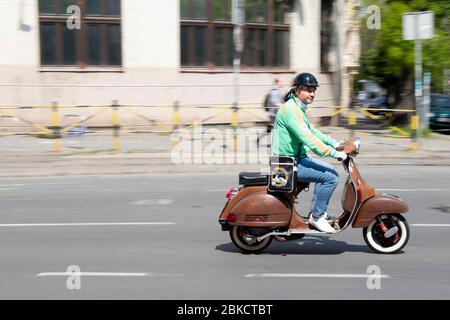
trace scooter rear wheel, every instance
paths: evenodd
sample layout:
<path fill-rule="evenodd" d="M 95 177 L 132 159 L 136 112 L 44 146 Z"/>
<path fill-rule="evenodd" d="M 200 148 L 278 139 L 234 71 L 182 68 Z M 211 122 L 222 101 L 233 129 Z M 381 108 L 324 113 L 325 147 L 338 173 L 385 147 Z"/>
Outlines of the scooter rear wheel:
<path fill-rule="evenodd" d="M 389 238 L 385 238 L 377 219 L 374 219 L 368 226 L 363 229 L 363 236 L 366 243 L 370 248 L 378 253 L 387 254 L 391 254 L 396 253 L 403 249 L 408 242 L 410 233 L 409 226 L 405 218 L 399 214 L 393 215 L 379 215 L 382 221 L 388 229 L 395 227 L 399 228 L 397 232 Z"/>
<path fill-rule="evenodd" d="M 248 228 L 240 226 L 233 226 L 230 231 L 230 235 L 231 239 L 235 246 L 239 248 L 242 252 L 247 253 L 258 253 L 262 251 L 269 246 L 273 239 L 272 236 L 266 238 L 261 241 L 254 240 L 254 244 L 245 239 L 244 237 L 254 238 L 263 234 L 263 233 L 259 234 L 255 234 L 255 232 L 249 232 L 257 228 Z M 263 231 L 263 229 L 260 230 Z"/>

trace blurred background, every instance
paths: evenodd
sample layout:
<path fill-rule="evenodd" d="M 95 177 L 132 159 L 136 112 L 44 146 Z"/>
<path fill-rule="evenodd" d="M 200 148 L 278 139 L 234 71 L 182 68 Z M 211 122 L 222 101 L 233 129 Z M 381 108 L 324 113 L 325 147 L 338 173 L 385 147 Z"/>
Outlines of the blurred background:
<path fill-rule="evenodd" d="M 319 80 L 320 88 L 310 113 L 318 125 L 373 129 L 398 128 L 387 130 L 392 134 L 411 137 L 415 128 L 411 121 L 418 103 L 431 105 L 419 120 L 429 119 L 432 128 L 446 134 L 450 125 L 449 103 L 450 59 L 450 5 L 448 1 L 426 0 L 403 1 L 369 0 L 173 0 L 166 1 L 135 0 L 4 0 L 0 2 L 1 31 L 0 44 L 0 130 L 1 136 L 36 134 L 58 138 L 105 128 L 123 130 L 171 133 L 174 128 L 192 125 L 197 120 L 205 124 L 254 126 L 267 124 L 269 118 L 263 106 L 265 96 L 279 78 L 284 85 L 283 93 L 289 89 L 295 75 L 301 72 L 312 72 Z M 406 13 L 431 11 L 433 15 L 432 37 L 422 41 L 422 100 L 417 101 L 414 90 L 417 79 L 414 41 L 402 39 L 402 15 Z M 425 135 L 429 133 L 429 124 L 420 122 Z"/>
<path fill-rule="evenodd" d="M 0 257 L 0 299 L 114 299 L 317 299 L 447 299 L 450 295 L 449 260 L 450 182 L 450 0 L 425 0 L 397 1 L 381 0 L 0 0 Z M 217 222 L 230 187 L 237 187 L 239 171 L 264 173 L 270 153 L 271 104 L 266 105 L 268 93 L 289 91 L 294 77 L 301 72 L 313 73 L 320 83 L 314 103 L 308 108 L 309 117 L 322 132 L 338 140 L 357 134 L 361 139 L 361 151 L 356 160 L 365 179 L 381 193 L 394 193 L 407 202 L 411 212 L 406 216 L 414 233 L 403 253 L 390 257 L 374 255 L 364 243 L 359 229 L 332 238 L 312 236 L 289 244 L 272 244 L 265 255 L 241 255 Z M 339 173 L 342 180 L 330 202 L 330 217 L 342 213 L 341 194 L 347 175 L 338 160 L 326 159 Z M 385 278 L 381 290 L 368 290 L 365 278 L 369 267 L 379 266 Z M 255 273 L 276 271 L 286 274 L 331 275 L 328 279 L 247 277 Z M 73 266 L 92 274 L 82 279 L 82 291 L 67 286 L 67 276 Z M 312 191 L 298 197 L 297 211 L 307 217 Z M 174 153 L 187 162 L 174 162 Z M 411 16 L 414 23 L 404 23 Z"/>

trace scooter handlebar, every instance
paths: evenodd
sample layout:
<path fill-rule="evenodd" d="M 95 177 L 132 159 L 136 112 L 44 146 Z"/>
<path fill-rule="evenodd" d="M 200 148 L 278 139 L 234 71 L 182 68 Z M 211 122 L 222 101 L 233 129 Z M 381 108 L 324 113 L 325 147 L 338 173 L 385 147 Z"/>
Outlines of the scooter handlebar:
<path fill-rule="evenodd" d="M 360 153 L 359 152 L 360 148 L 360 138 L 356 137 L 354 138 L 345 139 L 336 149 L 338 151 L 342 151 L 349 155 L 355 156 Z"/>

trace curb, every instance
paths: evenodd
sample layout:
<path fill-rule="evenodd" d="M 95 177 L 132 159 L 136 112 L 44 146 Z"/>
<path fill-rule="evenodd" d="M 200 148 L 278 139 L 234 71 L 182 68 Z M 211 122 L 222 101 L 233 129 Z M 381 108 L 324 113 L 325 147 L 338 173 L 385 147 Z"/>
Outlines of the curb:
<path fill-rule="evenodd" d="M 165 159 L 154 159 L 151 161 L 146 161 L 149 159 L 136 159 L 137 161 L 113 163 L 101 161 L 97 161 L 78 163 L 76 161 L 32 163 L 16 163 L 14 167 L 7 165 L 0 168 L 0 178 L 6 179 L 27 178 L 61 177 L 76 176 L 105 176 L 128 175 L 150 175 L 167 174 L 230 173 L 244 171 L 260 171 L 268 166 L 265 164 L 223 164 L 219 165 L 193 164 L 184 164 L 176 165 L 169 162 Z M 369 158 L 359 158 L 358 164 L 364 166 L 398 166 L 401 171 L 402 167 L 411 166 L 435 166 L 446 167 L 450 166 L 450 158 L 440 159 L 431 159 L 427 158 L 413 159 L 409 159 L 404 157 L 398 158 L 384 158 L 373 157 Z M 336 161 L 331 163 L 334 167 L 339 168 L 340 164 Z"/>

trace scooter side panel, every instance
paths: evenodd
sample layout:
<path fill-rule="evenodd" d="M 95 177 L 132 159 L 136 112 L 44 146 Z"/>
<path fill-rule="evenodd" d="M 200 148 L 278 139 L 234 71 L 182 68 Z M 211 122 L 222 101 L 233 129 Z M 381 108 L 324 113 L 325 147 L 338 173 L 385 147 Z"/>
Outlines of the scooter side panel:
<path fill-rule="evenodd" d="M 252 193 L 241 200 L 234 206 L 231 208 L 230 212 L 236 215 L 236 224 L 243 226 L 254 227 L 280 227 L 289 225 L 292 214 L 292 210 L 287 201 L 282 198 L 282 195 L 276 195 L 269 193 L 265 190 Z"/>
<path fill-rule="evenodd" d="M 228 215 L 233 207 L 240 201 L 246 197 L 253 193 L 260 192 L 267 192 L 267 186 L 253 186 L 249 187 L 244 187 L 241 189 L 239 191 L 232 199 L 227 202 L 220 216 L 219 215 L 219 220 L 225 220 Z"/>
<path fill-rule="evenodd" d="M 408 205 L 401 199 L 391 195 L 383 194 L 376 194 L 375 196 L 369 199 L 362 204 L 360 208 L 353 224 L 353 228 L 359 228 L 368 226 L 372 220 L 374 220 L 378 215 L 383 214 L 389 214 L 404 213 L 408 211 L 409 209 Z"/>

